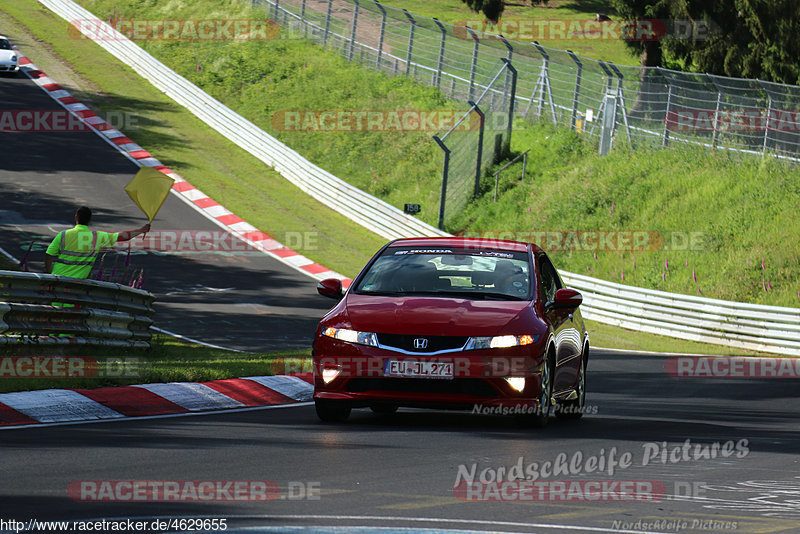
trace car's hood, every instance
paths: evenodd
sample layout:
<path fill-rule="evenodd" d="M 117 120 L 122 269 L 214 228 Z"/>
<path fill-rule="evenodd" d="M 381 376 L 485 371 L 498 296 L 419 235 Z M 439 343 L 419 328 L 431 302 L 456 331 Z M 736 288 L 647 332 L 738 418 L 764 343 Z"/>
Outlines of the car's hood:
<path fill-rule="evenodd" d="M 473 300 L 457 298 L 428 297 L 422 296 L 392 297 L 349 294 L 346 298 L 347 313 L 353 328 L 357 330 L 383 333 L 440 336 L 487 336 L 498 335 L 501 329 L 524 312 L 530 303 L 526 301 Z"/>
<path fill-rule="evenodd" d="M 19 57 L 18 56 L 18 52 L 14 50 L 10 50 L 0 49 L 0 61 L 6 62 L 10 62 L 11 60 L 12 55 Z"/>

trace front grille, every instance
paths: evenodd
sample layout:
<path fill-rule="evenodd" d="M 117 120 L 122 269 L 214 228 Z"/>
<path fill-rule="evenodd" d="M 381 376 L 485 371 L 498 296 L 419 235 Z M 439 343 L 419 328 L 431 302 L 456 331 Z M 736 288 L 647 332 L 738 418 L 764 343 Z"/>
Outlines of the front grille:
<path fill-rule="evenodd" d="M 480 379 L 470 378 L 450 379 L 392 378 L 354 378 L 349 381 L 345 387 L 346 391 L 353 392 L 381 391 L 417 393 L 452 394 L 472 395 L 478 397 L 495 397 L 499 394 L 492 386 Z"/>
<path fill-rule="evenodd" d="M 381 334 L 377 334 L 379 343 L 384 346 L 417 353 L 430 353 L 445 350 L 461 349 L 466 343 L 469 338 L 466 336 L 427 336 L 396 334 Z M 420 340 L 422 339 L 427 340 L 427 346 L 424 348 L 415 348 L 414 340 Z"/>

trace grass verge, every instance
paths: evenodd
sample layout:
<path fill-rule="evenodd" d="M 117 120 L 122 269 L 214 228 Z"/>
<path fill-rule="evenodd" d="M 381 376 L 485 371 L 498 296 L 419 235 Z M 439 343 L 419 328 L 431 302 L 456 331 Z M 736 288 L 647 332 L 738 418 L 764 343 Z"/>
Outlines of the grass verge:
<path fill-rule="evenodd" d="M 91 347 L 54 347 L 50 350 L 28 346 L 19 347 L 8 356 L 0 357 L 0 393 L 58 388 L 65 389 L 93 388 L 179 381 L 200 382 L 237 377 L 275 375 L 311 371 L 310 350 L 281 351 L 266 353 L 240 353 L 188 343 L 165 335 L 156 334 L 153 339 L 152 348 L 148 350 L 126 350 Z M 72 376 L 16 377 L 17 367 L 26 373 L 30 365 L 27 361 L 14 360 L 14 357 L 34 356 L 38 358 L 61 357 L 67 362 L 59 373 L 66 375 L 69 369 L 73 370 Z M 69 361 L 76 362 L 69 368 Z"/>

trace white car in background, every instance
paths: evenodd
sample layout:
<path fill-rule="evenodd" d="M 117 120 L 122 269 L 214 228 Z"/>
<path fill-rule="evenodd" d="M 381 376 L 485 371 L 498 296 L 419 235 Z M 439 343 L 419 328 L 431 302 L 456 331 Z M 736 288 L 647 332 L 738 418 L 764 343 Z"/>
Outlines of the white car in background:
<path fill-rule="evenodd" d="M 16 46 L 12 46 L 9 40 L 4 36 L 0 34 L 0 73 L 6 72 L 15 73 L 19 72 L 19 54 Z"/>

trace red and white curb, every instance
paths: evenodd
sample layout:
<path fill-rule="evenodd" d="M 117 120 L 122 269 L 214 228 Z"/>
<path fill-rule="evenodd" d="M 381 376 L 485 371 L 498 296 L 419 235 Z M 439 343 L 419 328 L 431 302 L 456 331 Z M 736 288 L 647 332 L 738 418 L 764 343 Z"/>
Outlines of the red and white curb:
<path fill-rule="evenodd" d="M 58 423 L 117 419 L 254 407 L 310 401 L 313 394 L 313 378 L 311 372 L 298 375 L 261 376 L 220 380 L 201 383 L 182 382 L 85 389 L 54 389 L 0 394 L 0 427 L 46 423 Z"/>
<path fill-rule="evenodd" d="M 217 225 L 254 248 L 296 270 L 317 280 L 332 278 L 340 278 L 346 288 L 352 280 L 317 263 L 272 238 L 209 197 L 162 163 L 148 152 L 96 114 L 48 76 L 24 55 L 20 51 L 19 64 L 22 71 L 56 101 L 129 159 L 138 165 L 152 167 L 173 179 L 174 183 L 171 192 Z"/>

